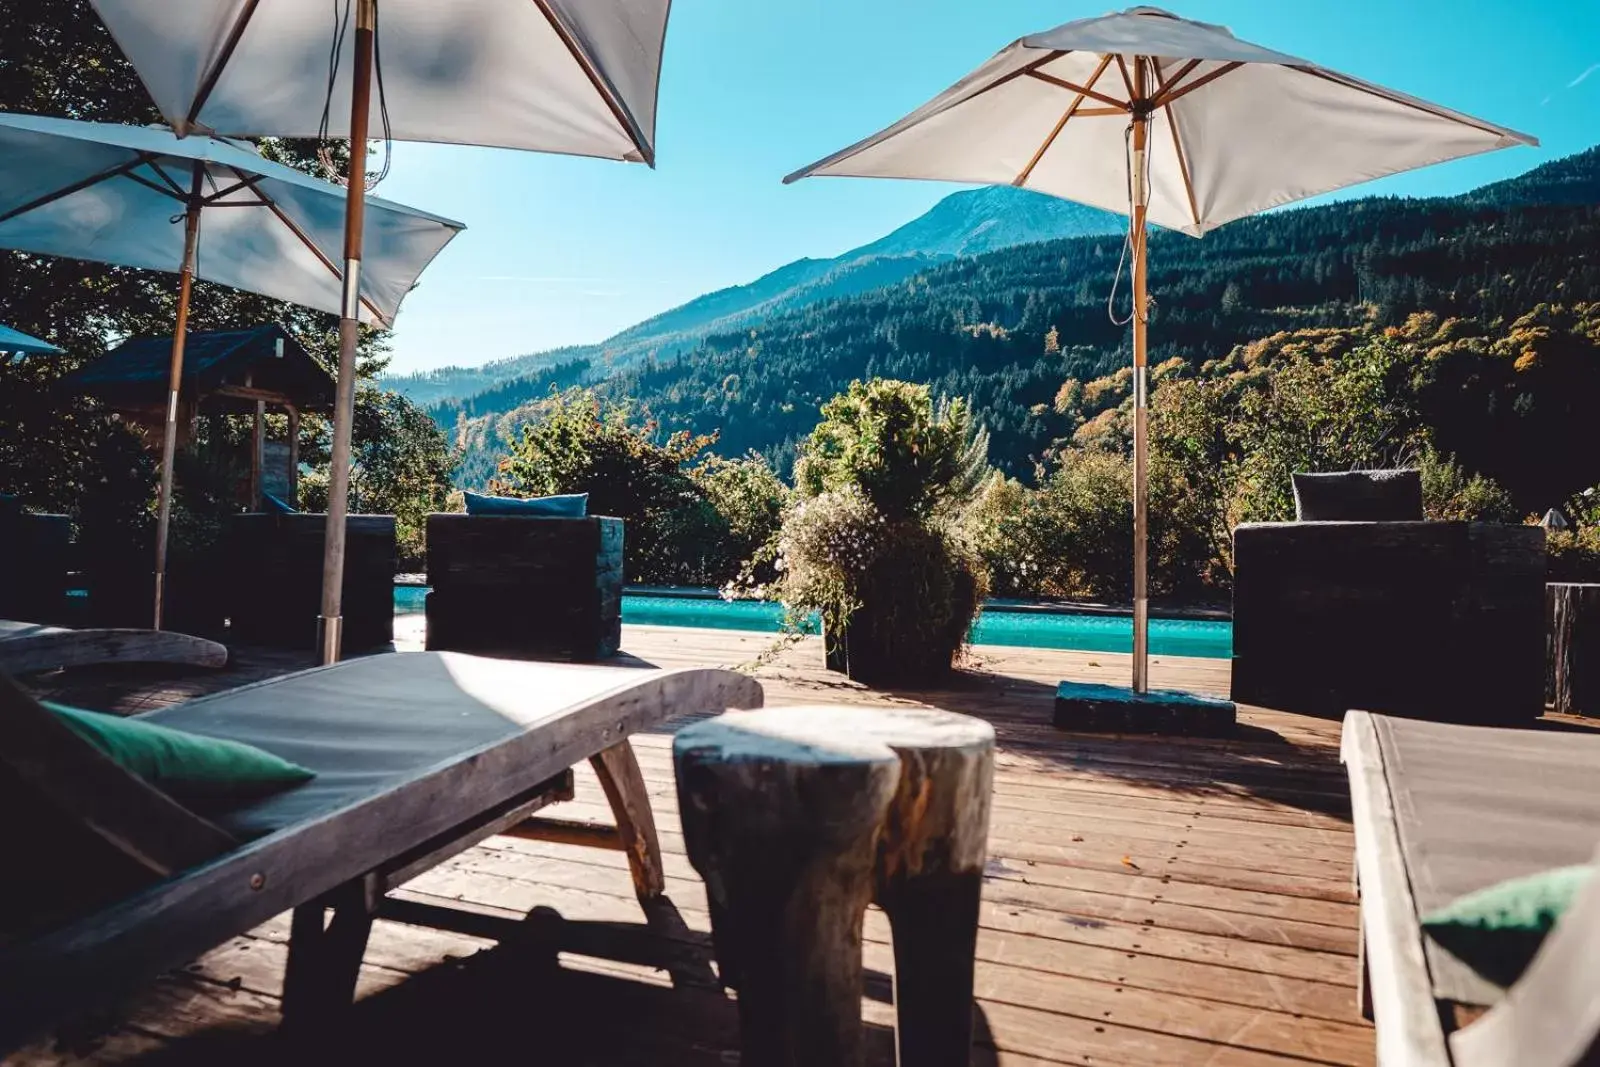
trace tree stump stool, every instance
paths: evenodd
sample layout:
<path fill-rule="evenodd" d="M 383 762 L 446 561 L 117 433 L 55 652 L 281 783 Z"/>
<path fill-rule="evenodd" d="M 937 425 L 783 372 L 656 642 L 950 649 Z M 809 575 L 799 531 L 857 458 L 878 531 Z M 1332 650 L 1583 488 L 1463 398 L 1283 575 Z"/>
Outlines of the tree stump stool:
<path fill-rule="evenodd" d="M 673 745 L 688 857 L 707 882 L 716 948 L 725 983 L 738 990 L 744 1065 L 854 1065 L 861 1062 L 861 934 L 865 905 L 876 900 L 889 916 L 894 942 L 898 1061 L 902 1067 L 968 1064 L 972 1033 L 973 964 L 992 787 L 994 733 L 985 721 L 939 712 L 831 707 L 791 707 L 725 715 L 683 729 Z"/>

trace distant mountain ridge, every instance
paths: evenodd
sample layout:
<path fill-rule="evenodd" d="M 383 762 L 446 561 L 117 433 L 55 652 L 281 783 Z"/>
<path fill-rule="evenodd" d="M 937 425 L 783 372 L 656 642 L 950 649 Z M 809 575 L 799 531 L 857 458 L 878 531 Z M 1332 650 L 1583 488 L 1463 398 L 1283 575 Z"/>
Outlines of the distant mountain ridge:
<path fill-rule="evenodd" d="M 649 356 L 664 358 L 692 348 L 710 334 L 722 333 L 825 300 L 846 297 L 896 283 L 952 259 L 982 254 L 1017 245 L 1067 237 L 1120 233 L 1126 224 L 1122 216 L 1027 190 L 1004 187 L 986 187 L 952 193 L 921 215 L 879 239 L 829 259 L 799 259 L 747 283 L 711 292 L 628 328 L 595 345 L 579 345 L 496 361 L 475 368 L 453 367 L 389 378 L 383 383 L 425 406 L 469 398 L 523 377 L 536 377 L 574 360 L 586 360 L 599 372 L 624 368 Z"/>
<path fill-rule="evenodd" d="M 928 383 L 941 395 L 968 397 L 990 434 L 992 460 L 1009 473 L 1028 477 L 1038 456 L 1074 430 L 1059 401 L 1128 366 L 1128 331 L 1107 314 L 1122 241 L 1116 233 L 1007 246 L 980 255 L 951 257 L 896 283 L 767 315 L 738 329 L 709 333 L 689 349 L 615 368 L 579 361 L 552 365 L 470 400 L 431 409 L 463 449 L 458 484 L 481 486 L 548 391 L 582 379 L 671 431 L 718 432 L 717 452 L 728 456 L 756 450 L 787 475 L 799 440 L 815 426 L 819 405 L 856 379 L 878 375 Z M 1245 344 L 1286 330 L 1403 326 L 1419 311 L 1449 322 L 1507 323 L 1542 306 L 1600 301 L 1600 195 L 1600 150 L 1591 150 L 1457 196 L 1419 199 L 1375 196 L 1275 211 L 1224 226 L 1200 241 L 1167 232 L 1153 235 L 1150 284 L 1154 299 L 1151 364 L 1200 368 Z M 893 262 L 895 257 L 869 256 L 864 262 Z"/>

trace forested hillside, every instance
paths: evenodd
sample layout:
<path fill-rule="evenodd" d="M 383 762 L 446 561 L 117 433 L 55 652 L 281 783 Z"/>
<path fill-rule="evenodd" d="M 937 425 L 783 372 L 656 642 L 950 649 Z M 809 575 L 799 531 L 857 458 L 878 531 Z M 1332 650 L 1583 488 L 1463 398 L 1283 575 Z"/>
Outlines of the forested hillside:
<path fill-rule="evenodd" d="M 723 455 L 758 450 L 786 472 L 796 441 L 816 423 L 818 405 L 857 378 L 879 375 L 931 383 L 946 394 L 968 397 L 992 434 L 991 457 L 1008 472 L 1027 473 L 1034 457 L 1075 428 L 1053 403 L 1065 379 L 1091 381 L 1127 364 L 1129 332 L 1106 313 L 1122 243 L 1117 237 L 1088 237 L 1019 246 L 940 265 L 891 286 L 771 316 L 756 326 L 716 334 L 670 359 L 649 361 L 610 378 L 604 388 L 672 429 L 720 430 Z M 1459 197 L 1424 200 L 1369 198 L 1271 214 L 1230 224 L 1200 240 L 1165 232 L 1151 238 L 1152 364 L 1176 358 L 1192 365 L 1226 356 L 1235 346 L 1285 330 L 1322 326 L 1399 325 L 1415 310 L 1488 321 L 1515 319 L 1541 303 L 1600 300 L 1600 150 L 1592 150 Z M 480 402 L 476 424 L 464 427 L 470 450 L 496 451 L 526 411 L 494 415 Z M 491 455 L 469 456 L 463 481 L 489 470 Z M 1117 296 L 1119 317 L 1127 308 L 1126 275 Z"/>
<path fill-rule="evenodd" d="M 959 191 L 940 200 L 931 209 L 879 239 L 827 259 L 806 258 L 790 262 L 746 284 L 732 286 L 703 295 L 628 328 L 596 344 L 575 346 L 496 361 L 476 367 L 453 366 L 388 379 L 385 384 L 423 405 L 470 399 L 523 377 L 545 377 L 554 366 L 580 359 L 590 361 L 595 376 L 631 366 L 651 356 L 670 356 L 698 345 L 707 335 L 744 327 L 781 313 L 891 285 L 951 259 L 1048 239 L 1119 232 L 1122 219 L 1107 212 L 1024 189 L 996 187 Z"/>
<path fill-rule="evenodd" d="M 1093 379 L 1129 362 L 1129 331 L 1111 322 L 1106 306 L 1121 249 L 1116 238 L 1086 238 L 1023 246 L 941 266 L 902 284 L 773 318 L 757 329 L 712 337 L 693 352 L 616 377 L 607 388 L 636 401 L 667 428 L 721 429 L 725 454 L 756 448 L 784 465 L 795 441 L 815 424 L 817 405 L 856 378 L 877 375 L 929 382 L 944 393 L 969 397 L 992 434 L 992 455 L 1005 469 L 1020 471 L 1051 441 L 1070 430 L 1051 406 L 1064 379 Z M 1198 240 L 1167 232 L 1150 241 L 1151 361 L 1199 362 L 1225 355 L 1236 345 L 1286 329 L 1367 321 L 1398 325 L 1413 311 L 1491 319 L 1518 316 L 1543 301 L 1600 299 L 1600 194 L 1580 203 L 1526 203 L 1519 194 L 1540 195 L 1552 184 L 1533 176 L 1484 190 L 1482 197 L 1431 200 L 1365 199 L 1241 220 Z M 1563 192 L 1600 186 L 1600 150 L 1555 165 Z M 1118 312 L 1127 307 L 1125 277 Z"/>

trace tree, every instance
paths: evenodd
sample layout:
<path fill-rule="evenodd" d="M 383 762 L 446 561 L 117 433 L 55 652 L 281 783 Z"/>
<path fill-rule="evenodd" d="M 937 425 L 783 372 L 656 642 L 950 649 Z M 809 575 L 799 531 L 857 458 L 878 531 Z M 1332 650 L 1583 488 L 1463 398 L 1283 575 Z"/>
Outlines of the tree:
<path fill-rule="evenodd" d="M 749 579 L 764 584 L 774 577 L 772 566 L 775 539 L 779 530 L 784 510 L 791 495 L 789 489 L 759 455 L 751 454 L 732 460 L 709 454 L 692 471 L 692 476 L 726 526 L 726 532 L 719 540 L 722 559 L 716 568 L 718 574 L 732 578 L 749 564 Z"/>
<path fill-rule="evenodd" d="M 358 388 L 352 432 L 352 465 L 349 506 L 353 513 L 394 514 L 402 566 L 419 570 L 424 556 L 426 515 L 446 509 L 451 489 L 451 476 L 458 458 L 428 414 L 398 393 L 364 385 Z M 327 509 L 326 441 L 321 455 L 310 457 L 324 466 L 303 484 L 302 505 L 311 510 Z"/>
<path fill-rule="evenodd" d="M 522 429 L 521 437 L 501 463 L 490 491 L 528 497 L 564 493 L 589 493 L 589 512 L 625 520 L 625 568 L 628 581 L 667 584 L 704 584 L 721 581 L 719 544 L 728 528 L 692 472 L 702 453 L 716 440 L 713 435 L 670 434 L 661 440 L 655 423 L 634 421 L 626 405 L 604 403 L 592 390 L 576 389 L 550 395 L 539 417 Z"/>
<path fill-rule="evenodd" d="M 53 385 L 63 374 L 103 354 L 108 344 L 131 336 L 170 336 L 175 323 L 177 283 L 174 275 L 0 250 L 0 321 L 53 340 L 67 355 L 0 368 L 0 492 L 20 489 L 30 504 L 76 512 L 90 494 L 113 492 L 126 498 L 129 515 L 149 510 L 141 503 L 154 495 L 154 465 L 131 460 L 126 432 L 102 407 L 80 399 L 60 396 Z M 86 0 L 24 5 L 17 0 L 0 0 L 0 110 L 141 126 L 162 120 L 139 80 Z M 337 317 L 200 281 L 194 286 L 190 330 L 227 329 L 280 321 L 331 370 L 338 360 Z M 264 155 L 312 174 L 322 174 L 316 142 L 266 139 L 258 143 Z M 364 327 L 357 371 L 366 379 L 381 373 L 386 363 L 384 334 Z M 327 424 L 315 418 L 304 421 L 305 452 L 310 455 Z M 336 167 L 348 162 L 347 145 L 326 145 Z"/>

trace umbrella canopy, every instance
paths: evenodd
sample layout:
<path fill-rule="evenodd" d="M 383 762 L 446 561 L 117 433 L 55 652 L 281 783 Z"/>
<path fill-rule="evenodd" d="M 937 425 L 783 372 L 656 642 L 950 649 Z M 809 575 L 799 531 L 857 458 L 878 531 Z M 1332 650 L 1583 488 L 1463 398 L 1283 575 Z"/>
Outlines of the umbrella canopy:
<path fill-rule="evenodd" d="M 1237 39 L 1223 26 L 1186 20 L 1155 7 L 1141 7 L 1075 22 L 1016 40 L 971 74 L 897 123 L 786 178 L 786 182 L 813 175 L 918 178 L 1025 187 L 1128 215 L 1133 277 L 1134 628 L 1133 689 L 1147 690 L 1147 358 L 1146 227 L 1149 222 L 1198 236 L 1228 221 L 1367 180 L 1463 156 L 1536 141 L 1530 136 Z"/>
<path fill-rule="evenodd" d="M 454 222 L 385 201 L 373 200 L 360 228 L 372 249 L 367 270 L 354 273 L 341 269 L 338 257 L 345 235 L 344 191 L 285 166 L 267 161 L 251 149 L 206 137 L 180 139 L 168 130 L 21 115 L 0 115 L 0 156 L 8 164 L 0 172 L 0 247 L 180 274 L 177 317 L 170 354 L 158 508 L 153 616 L 155 629 L 162 627 L 164 579 L 179 405 L 192 280 L 197 277 L 372 323 L 389 325 L 423 268 L 464 227 Z"/>
<path fill-rule="evenodd" d="M 369 132 L 394 139 L 473 144 L 654 163 L 657 90 L 670 0 L 383 0 L 380 16 L 378 0 L 202 0 L 90 0 L 168 120 L 178 132 L 209 131 L 237 135 L 349 137 L 351 176 L 365 175 Z M 341 316 L 341 352 L 332 444 L 322 602 L 317 643 L 323 663 L 339 658 L 343 560 L 357 340 L 356 309 L 348 303 Z M 346 278 L 362 275 L 365 182 L 348 182 L 344 255 Z"/>
<path fill-rule="evenodd" d="M 341 308 L 343 280 L 340 265 L 344 218 L 344 190 L 262 157 L 249 148 L 206 137 L 178 138 L 168 130 L 0 113 L 0 214 L 0 247 L 176 273 L 185 263 L 185 216 L 191 205 L 204 215 L 197 236 L 195 276 L 337 315 Z M 388 325 L 423 269 L 462 228 L 461 223 L 374 198 L 365 216 L 366 264 L 360 278 L 361 316 L 368 323 Z"/>
<path fill-rule="evenodd" d="M 919 178 L 1021 186 L 1125 214 L 1130 210 L 1128 129 L 1136 107 L 1148 116 L 1148 221 L 1196 236 L 1229 221 L 1349 185 L 1442 161 L 1519 144 L 1538 144 L 1535 138 L 1236 38 L 1226 27 L 1186 20 L 1150 6 L 1072 22 L 1014 42 L 961 81 L 890 127 L 789 176 L 786 181 L 813 175 Z M 1146 85 L 1135 88 L 1135 57 L 1144 57 Z"/>
<path fill-rule="evenodd" d="M 0 354 L 60 354 L 63 350 L 54 345 L 6 326 L 0 324 Z"/>
<path fill-rule="evenodd" d="M 670 0 L 525 0 L 513 4 L 497 0 L 385 0 L 374 8 L 381 93 L 373 94 L 366 116 L 372 130 L 384 130 L 383 101 L 394 139 L 486 145 L 653 163 L 658 79 Z M 302 0 L 94 0 L 94 5 L 119 45 L 134 64 L 159 108 L 178 132 L 349 137 L 356 34 L 340 32 L 352 5 Z"/>

